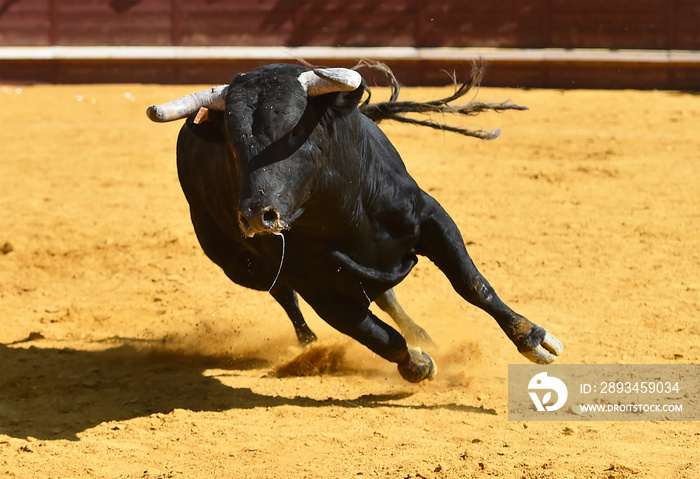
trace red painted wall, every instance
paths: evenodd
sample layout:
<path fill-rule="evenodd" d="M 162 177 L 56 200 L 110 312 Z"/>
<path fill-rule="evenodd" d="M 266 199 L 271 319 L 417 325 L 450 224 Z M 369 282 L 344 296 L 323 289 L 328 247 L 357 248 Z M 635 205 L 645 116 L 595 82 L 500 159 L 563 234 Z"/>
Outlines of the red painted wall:
<path fill-rule="evenodd" d="M 351 0 L 0 0 L 0 46 L 41 45 L 227 45 L 246 46 L 250 45 L 399 46 L 433 47 L 440 46 L 540 48 L 548 47 L 573 48 L 593 47 L 598 48 L 680 49 L 700 50 L 700 0 Z"/>
<path fill-rule="evenodd" d="M 700 0 L 0 0 L 0 46 L 104 45 L 117 46 L 207 46 L 371 46 L 648 49 L 700 50 Z M 700 90 L 700 67 L 697 63 L 679 64 L 641 64 L 491 61 L 483 85 L 504 86 L 577 88 L 644 88 Z M 256 67 L 266 59 L 254 61 L 117 61 L 107 60 L 4 60 L 0 65 L 0 82 L 136 82 L 203 83 L 228 81 L 235 73 Z M 436 85 L 450 82 L 443 70 L 456 70 L 462 78 L 470 72 L 465 62 L 430 62 L 409 60 L 390 64 L 406 85 Z"/>

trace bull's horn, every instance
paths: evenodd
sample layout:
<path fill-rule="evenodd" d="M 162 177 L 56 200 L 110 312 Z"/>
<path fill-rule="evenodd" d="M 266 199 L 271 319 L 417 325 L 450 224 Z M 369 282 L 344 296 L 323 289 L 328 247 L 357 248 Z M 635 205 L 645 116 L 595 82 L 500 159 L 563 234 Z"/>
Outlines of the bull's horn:
<path fill-rule="evenodd" d="M 158 106 L 153 105 L 148 108 L 146 113 L 149 119 L 155 122 L 166 122 L 173 121 L 188 117 L 192 113 L 198 111 L 201 107 L 205 107 L 216 110 L 225 110 L 225 98 L 228 85 L 220 85 L 204 90 L 192 93 L 183 97 L 163 104 Z"/>
<path fill-rule="evenodd" d="M 307 71 L 298 76 L 298 80 L 307 92 L 309 96 L 317 96 L 325 94 L 343 91 L 352 91 L 357 89 L 360 85 L 362 81 L 361 75 L 356 71 L 344 68 L 319 68 L 312 71 Z"/>

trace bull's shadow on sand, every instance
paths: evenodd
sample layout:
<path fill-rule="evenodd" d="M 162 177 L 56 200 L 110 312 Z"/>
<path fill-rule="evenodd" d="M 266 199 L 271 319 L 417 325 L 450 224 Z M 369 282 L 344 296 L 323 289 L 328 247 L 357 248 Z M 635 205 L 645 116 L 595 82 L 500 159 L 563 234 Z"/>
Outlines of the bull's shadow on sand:
<path fill-rule="evenodd" d="M 134 343 L 127 343 L 109 349 L 96 351 L 18 346 L 0 344 L 0 433 L 18 438 L 32 437 L 47 440 L 61 439 L 78 440 L 78 433 L 104 422 L 125 420 L 157 413 L 168 413 L 178 408 L 194 411 L 212 411 L 289 406 L 318 408 L 329 407 L 387 407 L 403 409 L 446 409 L 471 413 L 496 414 L 493 410 L 466 405 L 450 404 L 425 406 L 391 403 L 414 394 L 407 392 L 384 395 L 363 395 L 357 398 L 320 400 L 306 397 L 287 397 L 258 394 L 247 387 L 238 388 L 225 385 L 215 377 L 203 374 L 206 369 L 224 369 L 235 375 L 237 371 L 273 368 L 268 360 L 250 357 L 235 359 L 183 353 L 165 353 Z"/>

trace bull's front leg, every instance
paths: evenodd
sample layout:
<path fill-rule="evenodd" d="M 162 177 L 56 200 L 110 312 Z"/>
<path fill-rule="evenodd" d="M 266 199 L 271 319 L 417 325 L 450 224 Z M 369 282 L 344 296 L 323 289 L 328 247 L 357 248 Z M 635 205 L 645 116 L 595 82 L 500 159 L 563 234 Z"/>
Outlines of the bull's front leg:
<path fill-rule="evenodd" d="M 397 364 L 400 373 L 403 378 L 411 382 L 420 382 L 426 379 L 432 380 L 436 373 L 436 366 L 430 357 L 419 349 L 409 349 L 403 336 L 398 332 L 375 316 L 363 305 L 341 293 L 329 292 L 302 296 L 319 315 L 323 319 L 337 330 L 355 339 L 383 358 Z"/>
<path fill-rule="evenodd" d="M 421 234 L 417 253 L 429 257 L 447 277 L 455 289 L 464 299 L 485 311 L 493 317 L 521 354 L 531 361 L 540 364 L 547 364 L 555 361 L 563 349 L 562 343 L 545 329 L 533 323 L 515 312 L 502 301 L 488 282 L 477 269 L 468 253 L 460 232 L 454 222 L 442 207 L 432 198 L 426 194 L 427 205 L 424 219 L 421 225 Z"/>

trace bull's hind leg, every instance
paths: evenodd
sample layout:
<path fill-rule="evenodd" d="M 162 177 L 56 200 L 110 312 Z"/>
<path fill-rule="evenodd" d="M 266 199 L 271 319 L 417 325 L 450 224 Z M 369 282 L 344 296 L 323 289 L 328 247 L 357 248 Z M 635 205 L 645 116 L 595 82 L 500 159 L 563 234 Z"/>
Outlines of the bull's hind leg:
<path fill-rule="evenodd" d="M 393 290 L 394 289 L 390 289 L 375 298 L 375 302 L 379 308 L 388 314 L 397 325 L 408 343 L 418 345 L 424 347 L 437 347 L 427 332 L 410 318 L 400 305 Z"/>
<path fill-rule="evenodd" d="M 394 329 L 374 316 L 365 306 L 344 295 L 337 293 L 328 293 L 309 297 L 304 296 L 307 301 L 322 318 L 337 330 L 351 337 L 361 343 L 380 356 L 398 365 L 399 371 L 403 378 L 411 382 L 418 382 L 428 379 L 433 379 L 436 373 L 436 366 L 430 357 L 418 349 L 409 349 L 403 336 Z"/>
<path fill-rule="evenodd" d="M 205 211 L 191 208 L 191 217 L 197 237 L 204 252 L 214 263 L 218 265 L 233 282 L 246 287 L 262 291 L 268 290 L 275 282 L 276 272 L 272 271 L 257 255 L 227 237 Z M 295 291 L 285 284 L 276 283 L 270 293 L 284 309 L 292 323 L 300 345 L 305 346 L 317 339 L 306 323 L 300 309 Z"/>
<path fill-rule="evenodd" d="M 543 328 L 538 326 L 515 312 L 502 301 L 488 282 L 476 268 L 468 253 L 460 232 L 454 222 L 439 204 L 426 194 L 426 215 L 421 225 L 421 235 L 417 252 L 430 258 L 447 277 L 456 291 L 466 300 L 490 314 L 516 346 L 519 352 L 532 362 L 546 364 L 555 361 L 563 348 L 561 342 Z"/>

